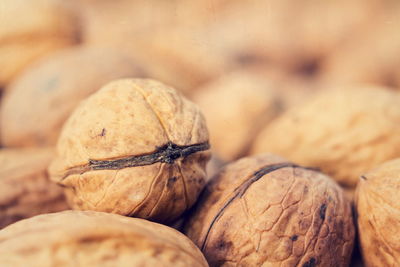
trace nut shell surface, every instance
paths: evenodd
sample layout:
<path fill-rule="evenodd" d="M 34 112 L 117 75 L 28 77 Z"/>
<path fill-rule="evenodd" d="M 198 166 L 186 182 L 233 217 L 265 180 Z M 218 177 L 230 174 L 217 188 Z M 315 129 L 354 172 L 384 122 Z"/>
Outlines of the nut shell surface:
<path fill-rule="evenodd" d="M 252 150 L 252 154 L 267 152 L 279 154 L 295 162 L 308 166 L 319 168 L 344 186 L 354 188 L 358 181 L 358 177 L 372 167 L 386 161 L 400 156 L 400 151 L 397 149 L 400 145 L 400 94 L 382 87 L 357 87 L 323 91 L 305 103 L 288 111 L 265 127 L 254 142 Z"/>
<path fill-rule="evenodd" d="M 78 47 L 61 51 L 39 61 L 32 65 L 6 89 L 1 109 L 0 131 L 2 144 L 9 147 L 54 145 L 57 141 L 59 134 L 64 123 L 77 105 L 84 99 L 101 88 L 105 84 L 115 79 L 134 77 L 141 77 L 145 75 L 143 70 L 124 54 L 112 49 Z"/>
<path fill-rule="evenodd" d="M 187 222 L 185 228 L 185 232 L 203 252 L 211 266 L 348 266 L 353 248 L 354 236 L 354 229 L 350 204 L 337 184 L 328 177 L 317 171 L 298 166 L 282 158 L 272 155 L 264 154 L 259 156 L 244 158 L 228 165 L 217 174 L 206 188 L 193 214 Z"/>
<path fill-rule="evenodd" d="M 199 108 L 171 88 L 154 80 L 136 79 L 126 79 L 111 82 L 81 104 L 71 116 L 65 125 L 58 141 L 58 155 L 49 168 L 53 180 L 64 186 L 71 205 L 78 209 L 102 211 L 144 218 L 161 222 L 172 221 L 193 205 L 204 186 L 206 177 L 205 166 L 210 157 L 207 128 Z"/>
<path fill-rule="evenodd" d="M 47 173 L 47 168 L 54 155 L 53 149 L 49 148 L 41 149 L 4 149 L 0 150 L 0 228 L 4 227 L 16 221 L 34 216 L 40 214 L 65 210 L 68 208 L 62 189 L 50 180 Z"/>
<path fill-rule="evenodd" d="M 360 246 L 366 267 L 377 266 L 400 266 L 400 238 L 397 231 L 400 227 L 400 209 L 399 200 L 400 180 L 400 159 L 396 159 L 391 161 L 383 163 L 374 169 L 361 176 L 356 192 L 356 198 L 357 218 Z"/>
<path fill-rule="evenodd" d="M 0 11 L 0 70 L 0 86 L 4 86 L 14 79 L 24 68 L 37 59 L 54 51 L 76 44 L 79 40 L 79 23 L 76 10 L 65 1 L 57 0 L 34 0 L 30 1 L 20 0 L 2 0 Z"/>
<path fill-rule="evenodd" d="M 52 266 L 208 266 L 203 256 L 195 245 L 186 237 L 174 229 L 144 220 L 116 215 L 90 211 L 67 211 L 58 213 L 41 215 L 14 224 L 0 231 L 0 266 L 39 266 L 43 267 Z"/>

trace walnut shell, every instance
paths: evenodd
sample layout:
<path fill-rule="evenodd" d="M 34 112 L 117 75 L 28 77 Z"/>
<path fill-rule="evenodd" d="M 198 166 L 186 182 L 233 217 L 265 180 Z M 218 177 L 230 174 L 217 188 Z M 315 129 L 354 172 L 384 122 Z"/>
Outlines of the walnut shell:
<path fill-rule="evenodd" d="M 199 106 L 205 115 L 210 132 L 210 139 L 214 152 L 222 159 L 228 161 L 234 160 L 246 154 L 254 138 L 262 128 L 262 126 L 266 124 L 276 116 L 282 109 L 281 100 L 277 90 L 271 82 L 257 75 L 244 71 L 239 71 L 228 74 L 215 81 L 211 82 L 200 89 L 193 99 Z"/>
<path fill-rule="evenodd" d="M 205 166 L 210 157 L 207 128 L 203 117 L 198 107 L 183 97 L 173 89 L 154 80 L 136 79 L 126 79 L 112 82 L 105 86 L 82 103 L 71 116 L 65 125 L 58 141 L 58 155 L 50 167 L 52 179 L 65 187 L 67 196 L 72 206 L 77 209 L 102 211 L 144 218 L 162 222 L 172 221 L 179 217 L 181 213 L 192 206 L 205 184 Z"/>
<path fill-rule="evenodd" d="M 301 167 L 276 156 L 265 154 L 254 157 L 244 158 L 228 165 L 215 177 L 207 187 L 185 227 L 185 232 L 203 252 L 211 266 L 318 266 L 348 266 L 353 248 L 354 228 L 350 204 L 337 184 L 328 177 L 314 170 Z"/>
<path fill-rule="evenodd" d="M 357 219 L 360 244 L 365 266 L 369 267 L 376 266 L 400 266 L 400 238 L 398 231 L 400 228 L 400 206 L 399 202 L 400 180 L 400 158 L 384 163 L 362 176 L 358 184 L 356 194 L 356 199 Z"/>
<path fill-rule="evenodd" d="M 400 156 L 400 151 L 397 149 L 400 145 L 400 94 L 382 88 L 366 87 L 349 88 L 345 90 L 330 90 L 322 92 L 306 103 L 288 111 L 265 127 L 253 144 L 252 153 L 270 152 L 282 155 L 291 160 L 307 166 L 317 167 L 334 178 L 341 184 L 348 187 L 355 187 L 359 176 L 370 168 L 390 159 Z"/>
<path fill-rule="evenodd" d="M 344 45 L 335 50 L 324 62 L 321 78 L 331 83 L 334 82 L 339 84 L 360 83 L 373 83 L 398 88 L 400 87 L 400 37 L 398 33 L 400 26 L 400 6 L 398 1 L 381 1 L 389 9 L 378 17 L 374 14 L 375 18 L 372 25 L 365 26 L 361 32 L 354 36 Z"/>
<path fill-rule="evenodd" d="M 165 226 L 140 219 L 130 218 L 117 215 L 90 211 L 66 211 L 57 213 L 42 215 L 18 222 L 0 231 L 0 266 L 7 266 L 142 266 L 208 266 L 203 256 L 195 245 L 186 237 L 174 229 Z"/>
<path fill-rule="evenodd" d="M 223 63 L 211 47 L 200 43 L 198 31 L 190 27 L 182 27 L 191 22 L 181 23 L 179 19 L 178 8 L 182 3 L 152 0 L 144 1 L 120 0 L 116 1 L 85 1 L 84 6 L 85 29 L 84 38 L 86 43 L 90 45 L 112 47 L 122 50 L 144 65 L 149 73 L 149 77 L 170 85 L 189 96 L 193 89 L 209 79 L 219 75 L 223 70 Z"/>
<path fill-rule="evenodd" d="M 124 54 L 114 50 L 82 47 L 65 50 L 44 59 L 28 68 L 6 91 L 0 113 L 1 119 L 0 131 L 2 144 L 9 147 L 54 145 L 65 121 L 80 101 L 99 89 L 103 85 L 115 79 L 139 76 L 144 76 L 144 72 Z"/>
<path fill-rule="evenodd" d="M 20 0 L 2 0 L 0 12 L 0 71 L 0 87 L 8 83 L 28 65 L 38 58 L 54 51 L 77 43 L 78 39 L 78 28 L 79 26 L 75 10 L 64 1 L 60 0 L 34 0 L 30 1 Z"/>
<path fill-rule="evenodd" d="M 53 149 L 4 149 L 0 150 L 0 228 L 19 220 L 44 213 L 61 211 L 69 208 L 66 202 L 61 188 L 49 180 L 47 172 L 47 168 L 54 155 Z"/>

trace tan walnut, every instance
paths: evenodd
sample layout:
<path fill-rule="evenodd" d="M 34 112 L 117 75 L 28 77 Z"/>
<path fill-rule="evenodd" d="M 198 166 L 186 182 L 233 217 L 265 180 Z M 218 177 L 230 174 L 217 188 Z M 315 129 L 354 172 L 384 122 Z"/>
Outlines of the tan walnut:
<path fill-rule="evenodd" d="M 34 0 L 30 1 L 20 0 L 1 0 L 0 17 L 0 87 L 6 85 L 18 75 L 24 68 L 37 59 L 52 52 L 77 43 L 79 38 L 79 23 L 76 10 L 65 1 L 59 0 Z"/>
<path fill-rule="evenodd" d="M 174 89 L 154 80 L 138 79 L 122 79 L 110 83 L 81 103 L 65 124 L 58 142 L 57 157 L 49 168 L 53 179 L 64 187 L 70 204 L 77 209 L 102 211 L 144 218 L 162 222 L 172 221 L 193 205 L 205 183 L 205 166 L 210 157 L 207 128 L 203 117 L 198 107 L 179 94 Z"/>
<path fill-rule="evenodd" d="M 341 185 L 351 188 L 355 187 L 359 176 L 370 168 L 383 162 L 400 156 L 400 128 L 400 94 L 383 88 L 363 86 L 357 87 L 323 91 L 305 103 L 290 110 L 283 114 L 264 128 L 259 135 L 253 145 L 252 154 L 265 152 L 276 153 L 305 166 L 317 167 L 338 181 Z"/>
<path fill-rule="evenodd" d="M 400 237 L 398 232 L 400 228 L 400 206 L 399 202 L 400 180 L 400 159 L 396 159 L 391 161 L 383 163 L 374 169 L 361 176 L 356 192 L 356 197 L 357 219 L 360 244 L 365 266 L 369 267 L 388 266 L 400 266 Z"/>
<path fill-rule="evenodd" d="M 241 71 L 236 71 L 211 82 L 199 89 L 197 94 L 193 98 L 194 102 L 198 104 L 206 118 L 210 133 L 210 139 L 214 152 L 222 159 L 228 161 L 234 160 L 246 154 L 254 138 L 265 124 L 269 123 L 283 108 L 278 90 L 271 81 L 251 72 Z"/>
<path fill-rule="evenodd" d="M 131 77 L 141 77 L 145 75 L 144 71 L 123 53 L 110 49 L 78 47 L 63 50 L 33 64 L 6 89 L 0 113 L 0 135 L 2 144 L 9 147 L 34 146 L 52 145 L 56 143 L 59 134 L 64 123 L 77 105 L 85 98 L 96 91 L 105 84 L 115 79 Z"/>
<path fill-rule="evenodd" d="M 185 232 L 203 252 L 211 266 L 348 266 L 353 247 L 354 237 L 354 228 L 350 204 L 337 184 L 327 176 L 315 170 L 298 166 L 279 157 L 267 154 L 243 158 L 226 166 L 219 174 L 214 177 L 206 188 L 185 227 Z"/>
<path fill-rule="evenodd" d="M 119 215 L 90 211 L 65 211 L 57 213 L 41 215 L 15 223 L 0 231 L 0 265 L 5 267 L 18 266 L 48 267 L 53 266 L 181 266 L 209 266 L 200 251 L 187 237 L 175 230 L 166 226 L 140 219 L 124 217 Z"/>
<path fill-rule="evenodd" d="M 0 150 L 0 228 L 16 221 L 44 213 L 60 211 L 68 208 L 62 189 L 54 183 L 50 181 L 47 172 L 47 168 L 54 155 L 53 149 L 44 148 L 46 149 L 4 149 Z"/>

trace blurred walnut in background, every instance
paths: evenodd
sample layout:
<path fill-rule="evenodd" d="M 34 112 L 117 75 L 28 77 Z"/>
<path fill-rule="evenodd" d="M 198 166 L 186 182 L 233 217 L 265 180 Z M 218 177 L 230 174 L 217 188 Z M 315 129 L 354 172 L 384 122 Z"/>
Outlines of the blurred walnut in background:
<path fill-rule="evenodd" d="M 320 78 L 327 82 L 344 84 L 365 82 L 379 84 L 394 88 L 400 88 L 400 37 L 399 33 L 400 23 L 400 9 L 399 4 L 395 5 L 397 1 L 393 1 L 387 8 L 387 10 L 374 24 L 358 33 L 346 44 L 334 51 L 327 59 L 323 66 L 324 71 Z M 386 3 L 391 1 L 382 1 Z"/>
<path fill-rule="evenodd" d="M 253 74 L 249 72 L 235 72 L 224 76 L 217 80 L 210 83 L 199 89 L 197 94 L 193 98 L 204 113 L 210 132 L 210 137 L 212 148 L 217 155 L 222 159 L 226 161 L 234 160 L 246 154 L 254 137 L 258 134 L 259 130 L 283 110 L 282 103 L 274 84 L 261 76 Z"/>
<path fill-rule="evenodd" d="M 76 44 L 79 40 L 80 25 L 76 10 L 65 1 L 59 0 L 34 0 L 30 1 L 22 0 L 2 0 L 0 4 L 0 85 L 1 88 L 17 77 L 24 68 L 37 59 L 43 56 L 62 48 Z"/>
<path fill-rule="evenodd" d="M 310 167 L 317 167 L 337 180 L 340 184 L 355 189 L 359 176 L 372 167 L 386 161 L 400 156 L 400 108 L 400 94 L 389 90 L 385 88 L 362 86 L 358 87 L 323 91 L 305 103 L 287 111 L 262 130 L 252 147 L 252 153 L 272 152 L 284 156 L 291 160 Z"/>
<path fill-rule="evenodd" d="M 6 149 L 0 150 L 0 228 L 4 227 L 19 220 L 31 217 L 40 214 L 65 210 L 69 208 L 68 207 L 61 188 L 49 180 L 47 172 L 47 168 L 54 155 L 53 149 L 47 148 L 42 149 Z"/>
<path fill-rule="evenodd" d="M 96 91 L 105 84 L 115 79 L 131 77 L 143 77 L 147 74 L 137 63 L 121 52 L 110 49 L 83 47 L 78 47 L 61 51 L 34 63 L 10 85 L 6 90 L 0 111 L 0 134 L 1 144 L 8 147 L 37 146 L 54 145 L 64 123 L 70 114 L 80 101 Z"/>

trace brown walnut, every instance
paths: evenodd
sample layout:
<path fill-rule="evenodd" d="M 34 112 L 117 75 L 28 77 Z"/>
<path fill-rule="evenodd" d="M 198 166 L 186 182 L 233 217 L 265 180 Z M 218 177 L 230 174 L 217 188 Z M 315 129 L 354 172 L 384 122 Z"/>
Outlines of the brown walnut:
<path fill-rule="evenodd" d="M 199 106 L 205 115 L 210 132 L 210 139 L 214 152 L 222 159 L 228 161 L 234 160 L 246 154 L 254 138 L 265 124 L 269 123 L 282 109 L 282 103 L 277 89 L 272 82 L 260 75 L 244 71 L 236 71 L 209 83 L 199 90 L 193 99 Z"/>
<path fill-rule="evenodd" d="M 43 59 L 32 65 L 6 89 L 1 109 L 0 131 L 2 144 L 9 147 L 33 146 L 54 145 L 64 123 L 77 105 L 85 98 L 96 91 L 105 84 L 115 79 L 145 75 L 144 71 L 123 53 L 110 49 L 78 47 L 61 51 Z"/>
<path fill-rule="evenodd" d="M 366 267 L 391 266 L 400 266 L 400 238 L 399 234 L 400 224 L 400 206 L 399 202 L 400 182 L 400 159 L 397 159 L 384 163 L 372 170 L 361 176 L 356 192 L 356 196 L 357 220 L 361 251 L 363 255 L 364 262 Z"/>
<path fill-rule="evenodd" d="M 50 167 L 51 178 L 64 187 L 70 204 L 77 209 L 102 211 L 144 218 L 162 222 L 173 221 L 194 204 L 205 183 L 205 166 L 210 157 L 207 128 L 199 108 L 171 88 L 154 80 L 136 79 L 124 79 L 109 83 L 78 106 L 65 125 L 58 141 L 58 155 Z"/>
<path fill-rule="evenodd" d="M 49 180 L 47 172 L 47 168 L 54 155 L 53 149 L 4 149 L 0 150 L 0 228 L 16 221 L 44 213 L 60 211 L 68 208 L 61 188 Z"/>
<path fill-rule="evenodd" d="M 350 204 L 337 184 L 328 177 L 315 170 L 301 167 L 276 156 L 264 154 L 259 156 L 244 158 L 232 163 L 223 168 L 220 173 L 213 178 L 201 197 L 185 227 L 185 232 L 203 252 L 211 266 L 301 266 L 305 267 L 316 266 L 348 266 L 353 247 L 354 229 Z"/>
<path fill-rule="evenodd" d="M 351 188 L 355 187 L 359 176 L 370 168 L 383 162 L 400 156 L 400 128 L 400 94 L 380 87 L 361 86 L 357 87 L 322 91 L 309 101 L 286 112 L 265 127 L 258 136 L 253 145 L 252 154 L 266 152 L 279 154 L 295 162 L 308 166 L 317 167 L 338 181 L 341 185 Z"/>
<path fill-rule="evenodd" d="M 58 0 L 34 0 L 30 1 L 20 0 L 1 0 L 0 17 L 0 87 L 6 85 L 18 75 L 24 68 L 37 59 L 54 51 L 76 44 L 78 41 L 78 31 L 79 25 L 76 12 L 66 1 Z"/>
<path fill-rule="evenodd" d="M 42 267 L 53 266 L 195 266 L 208 266 L 204 257 L 196 246 L 186 237 L 172 228 L 140 219 L 124 217 L 119 215 L 88 211 L 66 211 L 57 213 L 41 215 L 15 223 L 0 231 L 0 265 L 5 267 L 12 266 L 38 266 Z"/>

